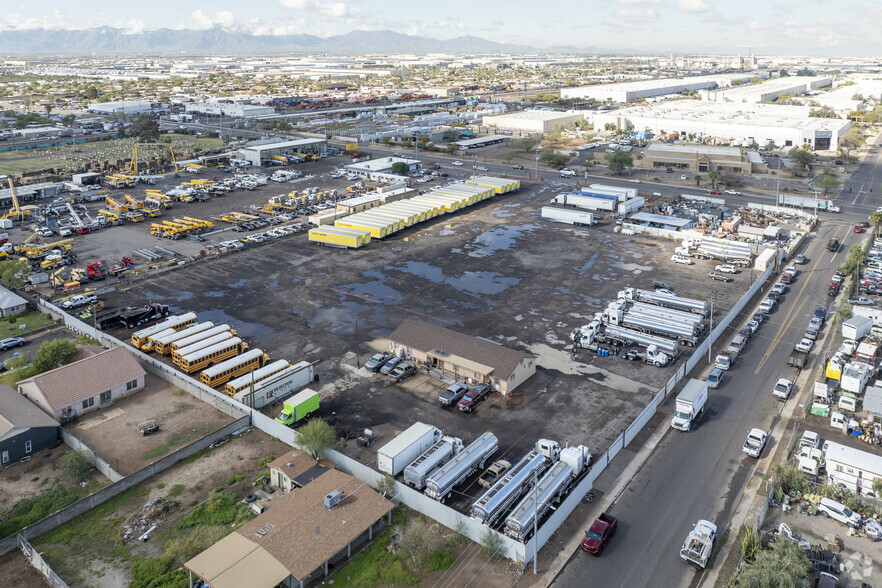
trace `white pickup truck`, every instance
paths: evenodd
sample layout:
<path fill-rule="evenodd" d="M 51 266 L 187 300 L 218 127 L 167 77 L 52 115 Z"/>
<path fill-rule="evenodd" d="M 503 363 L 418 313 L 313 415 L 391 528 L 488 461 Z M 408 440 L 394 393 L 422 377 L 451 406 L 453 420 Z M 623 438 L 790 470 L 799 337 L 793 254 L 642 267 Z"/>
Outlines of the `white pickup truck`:
<path fill-rule="evenodd" d="M 680 551 L 681 558 L 688 563 L 702 569 L 706 568 L 712 554 L 717 534 L 717 526 L 706 520 L 701 519 L 694 526 L 687 537 Z"/>

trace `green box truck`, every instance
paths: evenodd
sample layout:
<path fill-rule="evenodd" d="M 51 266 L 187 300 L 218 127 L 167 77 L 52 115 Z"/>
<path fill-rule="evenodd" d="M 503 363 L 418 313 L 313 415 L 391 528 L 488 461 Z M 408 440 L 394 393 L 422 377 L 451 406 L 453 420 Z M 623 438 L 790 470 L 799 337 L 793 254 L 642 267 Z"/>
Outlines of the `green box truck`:
<path fill-rule="evenodd" d="M 284 402 L 283 407 L 275 421 L 289 426 L 304 418 L 319 409 L 319 402 L 320 398 L 318 393 L 310 389 L 305 389 Z"/>

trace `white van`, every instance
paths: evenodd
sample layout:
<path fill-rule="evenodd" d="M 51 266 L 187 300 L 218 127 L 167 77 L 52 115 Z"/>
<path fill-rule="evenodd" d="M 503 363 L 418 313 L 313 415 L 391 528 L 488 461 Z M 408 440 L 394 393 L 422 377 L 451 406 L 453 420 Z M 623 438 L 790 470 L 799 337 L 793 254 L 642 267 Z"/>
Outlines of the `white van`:
<path fill-rule="evenodd" d="M 821 498 L 818 507 L 820 514 L 826 518 L 831 518 L 849 526 L 856 527 L 860 525 L 862 519 L 860 515 L 852 511 L 842 504 L 829 498 Z"/>

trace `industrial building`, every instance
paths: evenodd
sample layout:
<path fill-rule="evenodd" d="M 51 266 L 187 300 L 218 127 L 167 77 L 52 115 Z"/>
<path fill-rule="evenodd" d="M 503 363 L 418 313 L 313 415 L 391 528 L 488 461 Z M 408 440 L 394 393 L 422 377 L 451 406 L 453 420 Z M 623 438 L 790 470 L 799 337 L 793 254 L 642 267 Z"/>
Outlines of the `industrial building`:
<path fill-rule="evenodd" d="M 275 114 L 275 108 L 266 106 L 228 103 L 222 102 L 211 102 L 207 103 L 189 103 L 185 104 L 185 109 L 187 113 L 196 113 L 217 116 L 223 115 L 224 116 L 244 118 L 253 118 Z"/>
<path fill-rule="evenodd" d="M 237 152 L 237 157 L 248 161 L 255 166 L 262 166 L 274 161 L 281 163 L 287 163 L 288 157 L 298 157 L 304 154 L 318 154 L 327 151 L 327 141 L 318 139 L 300 139 L 302 140 L 285 141 L 250 145 L 240 148 Z"/>
<path fill-rule="evenodd" d="M 690 138 L 701 141 L 718 142 L 738 146 L 747 146 L 755 143 L 761 147 L 771 142 L 780 147 L 806 146 L 814 150 L 836 150 L 841 136 L 852 127 L 848 120 L 809 117 L 809 106 L 788 106 L 760 104 L 680 100 L 649 105 L 635 106 L 612 111 L 592 113 L 591 117 L 596 130 L 611 122 L 619 128 L 630 128 L 650 131 L 656 135 L 665 137 L 675 132 L 682 139 Z"/>
<path fill-rule="evenodd" d="M 90 103 L 88 109 L 91 112 L 105 114 L 119 113 L 128 114 L 141 114 L 150 113 L 163 109 L 161 104 L 148 101 L 122 101 L 98 103 L 96 102 Z"/>
<path fill-rule="evenodd" d="M 569 128 L 573 127 L 577 121 L 584 120 L 582 112 L 567 112 L 536 110 L 527 110 L 495 116 L 484 116 L 483 121 L 483 126 L 492 128 L 498 131 L 501 130 L 522 133 L 539 133 L 546 134 L 552 132 L 557 124 Z"/>
<path fill-rule="evenodd" d="M 702 98 L 710 101 L 744 103 L 755 103 L 772 102 L 780 96 L 789 95 L 801 95 L 817 89 L 830 86 L 832 81 L 829 77 L 786 77 L 755 84 L 740 85 L 725 89 L 713 90 L 703 93 Z"/>
<path fill-rule="evenodd" d="M 445 376 L 469 383 L 482 383 L 505 395 L 511 394 L 517 387 L 532 376 L 536 369 L 536 358 L 530 354 L 506 347 L 486 339 L 475 337 L 419 320 L 405 319 L 389 337 L 392 351 L 425 365 Z"/>
<path fill-rule="evenodd" d="M 739 148 L 735 147 L 721 147 L 698 144 L 692 145 L 653 143 L 646 147 L 643 154 L 643 159 L 640 163 L 647 168 L 659 170 L 672 170 L 678 172 L 705 173 L 712 171 L 740 174 L 749 174 L 752 167 L 748 155 Z"/>
<path fill-rule="evenodd" d="M 691 229 L 693 227 L 694 221 L 690 219 L 644 212 L 638 212 L 629 218 L 627 222 L 639 225 L 674 231 L 679 231 Z"/>
<path fill-rule="evenodd" d="M 304 587 L 329 575 L 329 566 L 341 564 L 373 538 L 374 531 L 383 529 L 383 517 L 389 516 L 394 505 L 356 478 L 337 470 L 315 466 L 325 470 L 296 490 L 275 498 L 264 512 L 184 564 L 192 576 L 197 576 L 214 588 L 274 588 L 280 585 L 290 588 L 297 586 Z M 300 473 L 312 478 L 308 470 Z"/>
<path fill-rule="evenodd" d="M 561 88 L 561 98 L 592 99 L 601 102 L 608 101 L 622 103 L 633 101 L 642 98 L 650 98 L 690 91 L 706 90 L 729 86 L 733 80 L 742 81 L 757 77 L 762 79 L 770 77 L 768 72 L 739 72 L 741 73 L 675 78 L 666 78 L 567 88 Z"/>
<path fill-rule="evenodd" d="M 52 182 L 42 182 L 33 184 L 15 187 L 15 192 L 17 197 L 20 202 L 29 202 L 57 196 L 61 191 L 63 184 Z M 0 206 L 7 207 L 12 205 L 12 191 L 8 188 L 2 188 L 0 191 Z"/>
<path fill-rule="evenodd" d="M 401 162 L 406 164 L 408 168 L 408 172 L 413 172 L 418 168 L 420 161 L 412 159 L 396 157 L 386 157 L 382 158 L 359 162 L 343 166 L 344 169 L 363 178 L 370 179 L 374 179 L 375 174 L 392 174 L 392 168 L 395 163 Z"/>

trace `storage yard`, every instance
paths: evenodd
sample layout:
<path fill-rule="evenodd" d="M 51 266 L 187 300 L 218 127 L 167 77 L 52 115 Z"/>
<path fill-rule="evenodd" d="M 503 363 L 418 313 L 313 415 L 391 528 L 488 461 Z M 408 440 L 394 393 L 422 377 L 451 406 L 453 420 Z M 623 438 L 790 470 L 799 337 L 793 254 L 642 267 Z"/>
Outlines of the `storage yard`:
<path fill-rule="evenodd" d="M 350 250 L 314 246 L 304 233 L 134 281 L 114 283 L 116 290 L 101 297 L 110 308 L 145 300 L 169 305 L 173 313 L 196 312 L 198 320 L 230 325 L 244 342 L 276 358 L 314 362 L 322 404 L 316 416 L 328 419 L 345 439 L 340 448 L 371 467 L 377 467 L 377 449 L 417 421 L 427 423 L 468 445 L 487 432 L 495 437 L 499 449 L 483 464 L 502 458 L 517 464 L 542 438 L 585 447 L 599 454 L 643 408 L 653 393 L 671 377 L 674 367 L 659 367 L 572 347 L 571 331 L 587 324 L 627 287 L 650 289 L 656 279 L 708 305 L 713 298 L 716 312 L 725 313 L 747 287 L 754 273 L 749 268 L 732 275 L 733 281 L 722 285 L 707 278 L 714 261 L 685 266 L 670 261 L 678 242 L 648 236 L 615 234 L 616 222 L 608 213 L 594 214 L 595 226 L 581 227 L 549 222 L 541 217 L 541 208 L 566 185 L 524 183 L 517 191 L 499 194 L 421 222 L 403 227 L 366 247 Z M 510 396 L 493 395 L 470 414 L 438 407 L 437 398 L 448 384 L 422 374 L 395 385 L 384 375 L 369 373 L 362 365 L 374 351 L 389 351 L 388 336 L 405 318 L 423 319 L 535 355 L 537 372 Z M 475 482 L 481 470 L 472 473 L 447 496 L 445 503 L 467 514 L 484 490 Z M 238 198 L 266 202 L 267 187 L 260 191 L 236 194 L 197 205 L 207 212 L 209 207 L 239 208 L 227 204 Z M 367 449 L 351 441 L 369 427 L 377 442 Z M 142 233 L 143 226 L 126 225 L 106 231 Z M 126 341 L 133 331 L 116 328 L 112 332 Z M 280 405 L 275 404 L 264 411 L 275 417 Z M 204 246 L 187 240 L 169 245 Z M 399 202 L 392 210 L 410 213 Z M 356 362 L 356 341 L 361 355 Z"/>

